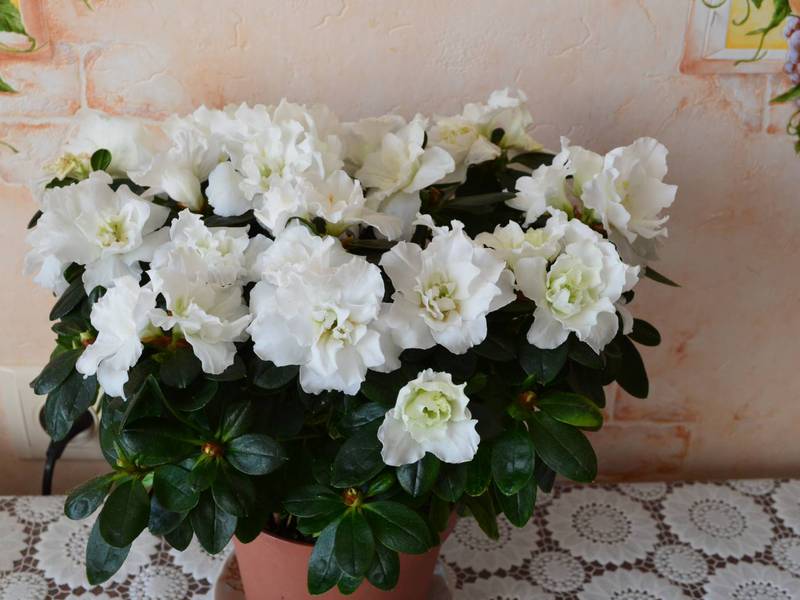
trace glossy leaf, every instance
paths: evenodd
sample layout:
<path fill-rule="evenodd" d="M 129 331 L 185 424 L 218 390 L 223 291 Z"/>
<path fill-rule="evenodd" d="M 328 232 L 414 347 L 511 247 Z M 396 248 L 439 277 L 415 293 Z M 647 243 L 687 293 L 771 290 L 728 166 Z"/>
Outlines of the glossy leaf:
<path fill-rule="evenodd" d="M 127 481 L 117 486 L 108 497 L 98 518 L 103 539 L 111 545 L 122 549 L 132 543 L 148 524 L 150 505 L 150 499 L 141 481 L 137 479 Z"/>
<path fill-rule="evenodd" d="M 634 319 L 633 328 L 628 337 L 638 343 L 647 346 L 658 346 L 661 342 L 661 336 L 657 329 L 653 325 L 646 321 L 639 319 Z"/>
<path fill-rule="evenodd" d="M 334 546 L 337 523 L 332 523 L 325 528 L 315 542 L 308 566 L 307 581 L 308 592 L 315 595 L 324 593 L 336 585 L 341 574 L 341 570 L 337 565 L 334 553 Z"/>
<path fill-rule="evenodd" d="M 58 441 L 66 437 L 77 418 L 96 402 L 98 386 L 96 376 L 86 377 L 74 370 L 71 375 L 62 384 L 49 394 L 45 403 L 44 412 L 46 430 L 54 441 Z"/>
<path fill-rule="evenodd" d="M 339 521 L 335 531 L 334 552 L 337 564 L 346 574 L 352 577 L 359 577 L 364 575 L 372 562 L 374 551 L 374 539 L 371 528 L 361 511 L 356 509 L 349 509 Z"/>
<path fill-rule="evenodd" d="M 243 435 L 234 439 L 226 447 L 225 458 L 234 468 L 248 475 L 265 475 L 277 469 L 287 461 L 288 457 L 279 443 L 265 435 L 252 433 Z"/>
<path fill-rule="evenodd" d="M 466 485 L 467 475 L 467 464 L 446 464 L 441 467 L 439 476 L 434 486 L 434 493 L 441 498 L 450 502 L 457 502 L 464 493 Z"/>
<path fill-rule="evenodd" d="M 520 491 L 515 494 L 508 496 L 499 492 L 495 497 L 499 508 L 506 516 L 509 521 L 517 527 L 524 527 L 532 517 L 536 500 L 536 482 L 532 477 Z"/>
<path fill-rule="evenodd" d="M 362 485 L 380 472 L 385 467 L 380 452 L 381 447 L 374 428 L 364 428 L 345 441 L 334 459 L 332 471 L 332 484 L 337 487 L 349 487 Z"/>
<path fill-rule="evenodd" d="M 583 433 L 574 427 L 558 422 L 540 411 L 533 415 L 530 422 L 537 455 L 552 469 L 558 473 L 570 479 L 581 482 L 592 482 L 597 474 L 597 459 L 591 445 Z"/>
<path fill-rule="evenodd" d="M 534 467 L 534 446 L 528 433 L 519 429 L 506 432 L 497 439 L 492 447 L 491 466 L 494 481 L 501 493 L 508 495 L 515 494 L 532 478 Z"/>
<path fill-rule="evenodd" d="M 49 318 L 52 322 L 64 317 L 73 311 L 81 302 L 87 296 L 84 287 L 83 280 L 79 277 L 71 282 L 65 291 L 61 295 L 50 311 Z"/>
<path fill-rule="evenodd" d="M 375 554 L 371 565 L 366 574 L 367 580 L 378 589 L 388 591 L 393 589 L 397 584 L 399 577 L 400 565 L 398 553 L 385 547 L 379 543 L 375 543 Z"/>
<path fill-rule="evenodd" d="M 433 454 L 427 453 L 424 457 L 417 462 L 399 467 L 396 472 L 397 479 L 403 489 L 409 494 L 414 497 L 419 497 L 429 492 L 436 481 L 440 471 L 440 461 Z"/>
<path fill-rule="evenodd" d="M 186 388 L 201 374 L 202 370 L 200 361 L 194 354 L 191 348 L 187 347 L 179 347 L 175 351 L 167 353 L 161 365 L 159 375 L 161 381 L 166 385 L 177 388 Z"/>
<path fill-rule="evenodd" d="M 154 494 L 151 498 L 149 518 L 147 527 L 151 534 L 158 536 L 162 536 L 171 532 L 177 528 L 182 522 L 186 515 L 182 513 L 171 511 L 162 506 Z"/>
<path fill-rule="evenodd" d="M 202 547 L 210 554 L 217 554 L 223 550 L 235 532 L 237 520 L 235 516 L 220 509 L 214 501 L 210 492 L 206 491 L 202 495 L 197 505 L 190 514 L 191 525 Z"/>
<path fill-rule="evenodd" d="M 587 398 L 578 394 L 559 391 L 551 391 L 538 399 L 536 405 L 552 418 L 567 424 L 582 428 L 595 430 L 601 428 L 603 421 L 603 415 L 599 408 Z"/>
<path fill-rule="evenodd" d="M 491 494 L 487 492 L 481 496 L 477 497 L 466 496 L 466 504 L 482 531 L 491 539 L 499 539 L 499 532 L 496 517 L 495 509 L 492 501 Z"/>
<path fill-rule="evenodd" d="M 186 512 L 195 507 L 199 500 L 200 494 L 193 486 L 190 476 L 190 471 L 178 465 L 168 464 L 155 469 L 153 481 L 153 490 L 160 503 L 169 510 L 177 512 Z"/>
<path fill-rule="evenodd" d="M 254 366 L 252 380 L 253 384 L 263 389 L 270 390 L 282 388 L 291 382 L 297 376 L 299 368 L 295 365 L 283 366 L 279 367 L 270 362 L 257 360 Z"/>
<path fill-rule="evenodd" d="M 93 171 L 104 171 L 111 164 L 112 156 L 110 151 L 106 149 L 98 149 L 91 155 L 90 164 Z"/>
<path fill-rule="evenodd" d="M 88 582 L 92 585 L 98 585 L 106 581 L 116 573 L 122 565 L 127 557 L 130 550 L 130 544 L 120 548 L 112 546 L 106 542 L 100 532 L 99 521 L 96 521 L 89 536 L 86 548 L 86 573 Z"/>
<path fill-rule="evenodd" d="M 78 520 L 86 518 L 91 514 L 100 506 L 107 495 L 113 482 L 114 474 L 112 473 L 94 478 L 72 490 L 65 501 L 64 514 L 69 518 L 73 520 Z"/>
<path fill-rule="evenodd" d="M 465 492 L 471 496 L 480 496 L 487 490 L 491 480 L 491 448 L 487 443 L 480 444 L 476 454 L 466 467 L 467 475 L 465 485 Z"/>
<path fill-rule="evenodd" d="M 640 354 L 637 348 L 627 337 L 622 336 L 617 339 L 622 350 L 622 356 L 621 363 L 616 375 L 616 379 L 620 386 L 627 392 L 635 397 L 645 399 L 649 393 L 649 383 L 646 371 Z"/>
<path fill-rule="evenodd" d="M 424 520 L 414 511 L 401 503 L 390 501 L 377 501 L 362 505 L 375 537 L 379 542 L 388 548 L 402 553 L 419 554 L 424 552 L 431 548 L 434 544 L 430 529 Z"/>
<path fill-rule="evenodd" d="M 289 513 L 299 517 L 313 517 L 334 512 L 338 510 L 344 511 L 345 507 L 342 497 L 326 487 L 314 484 L 310 484 L 294 490 L 287 495 L 283 502 L 284 506 Z"/>
<path fill-rule="evenodd" d="M 164 535 L 164 539 L 169 543 L 169 545 L 179 551 L 184 551 L 190 544 L 194 534 L 189 517 L 186 517 L 175 529 Z"/>
<path fill-rule="evenodd" d="M 184 426 L 155 417 L 138 420 L 132 424 L 125 427 L 120 436 L 121 443 L 130 454 L 136 456 L 139 463 L 144 466 L 156 466 L 168 463 L 175 463 L 199 451 L 200 441 L 195 438 L 193 433 Z"/>
<path fill-rule="evenodd" d="M 77 361 L 83 352 L 83 348 L 63 351 L 52 357 L 51 359 L 41 372 L 30 384 L 35 394 L 40 395 L 46 395 L 53 391 L 66 380 L 68 376 L 74 372 L 74 368 Z"/>
<path fill-rule="evenodd" d="M 650 279 L 659 283 L 673 287 L 680 287 L 680 285 L 658 272 L 651 267 L 647 266 L 644 270 L 644 276 Z"/>
<path fill-rule="evenodd" d="M 524 341 L 520 346 L 519 357 L 520 365 L 527 374 L 534 376 L 539 383 L 546 385 L 556 378 L 565 364 L 568 356 L 569 343 L 566 342 L 557 348 L 550 350 L 540 349 Z"/>

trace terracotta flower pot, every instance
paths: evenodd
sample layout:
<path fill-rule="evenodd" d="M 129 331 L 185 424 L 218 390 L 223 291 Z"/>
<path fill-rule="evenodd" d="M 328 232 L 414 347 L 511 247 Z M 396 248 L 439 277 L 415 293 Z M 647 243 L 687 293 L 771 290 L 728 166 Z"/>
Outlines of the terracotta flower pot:
<path fill-rule="evenodd" d="M 323 595 L 313 596 L 307 592 L 307 567 L 313 545 L 283 539 L 263 532 L 252 542 L 246 545 L 235 540 L 235 551 L 246 599 L 253 600 L 349 599 L 354 600 L 423 600 L 427 598 L 433 579 L 433 573 L 440 551 L 439 546 L 421 555 L 400 554 L 400 574 L 398 585 L 390 592 L 379 590 L 365 581 L 354 594 L 344 596 L 335 587 Z M 443 542 L 456 524 L 453 518 L 441 537 Z"/>

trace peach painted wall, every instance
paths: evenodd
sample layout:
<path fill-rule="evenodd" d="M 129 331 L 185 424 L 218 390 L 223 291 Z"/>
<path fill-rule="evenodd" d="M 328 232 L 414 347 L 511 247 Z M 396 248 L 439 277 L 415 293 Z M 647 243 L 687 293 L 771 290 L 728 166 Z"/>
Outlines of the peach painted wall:
<path fill-rule="evenodd" d="M 763 75 L 694 77 L 679 72 L 690 0 L 304 0 L 219 2 L 215 0 L 96 0 L 93 13 L 79 0 L 22 0 L 24 15 L 46 48 L 28 57 L 0 55 L 0 73 L 21 91 L 17 96 L 0 96 L 0 136 L 21 151 L 0 153 L 0 194 L 2 203 L 0 271 L 0 366 L 36 365 L 44 362 L 52 344 L 46 316 L 53 299 L 21 275 L 24 226 L 36 206 L 23 185 L 57 149 L 77 110 L 84 107 L 154 119 L 204 103 L 218 107 L 229 102 L 274 102 L 285 96 L 301 102 L 327 101 L 346 119 L 389 111 L 454 113 L 464 101 L 483 99 L 495 87 L 518 86 L 530 95 L 538 139 L 556 148 L 560 134 L 601 151 L 644 135 L 656 136 L 671 149 L 669 179 L 680 186 L 660 269 L 684 284 L 680 291 L 645 282 L 638 289 L 636 311 L 663 329 L 664 346 L 644 352 L 652 377 L 652 398 L 642 402 L 611 390 L 608 428 L 595 436 L 605 476 L 635 478 L 800 475 L 800 285 L 796 256 L 800 238 L 800 164 L 782 130 L 784 116 L 767 107 L 769 87 L 780 84 Z M 38 464 L 16 461 L 0 442 L 0 492 L 33 491 L 38 484 Z M 80 473 L 63 470 L 61 488 Z"/>

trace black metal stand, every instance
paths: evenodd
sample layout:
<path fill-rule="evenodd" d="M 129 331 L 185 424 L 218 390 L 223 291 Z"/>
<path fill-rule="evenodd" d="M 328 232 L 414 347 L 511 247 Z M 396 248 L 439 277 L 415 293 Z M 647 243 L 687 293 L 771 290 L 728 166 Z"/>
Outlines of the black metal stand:
<path fill-rule="evenodd" d="M 93 423 L 93 418 L 90 412 L 86 411 L 77 418 L 67 435 L 61 441 L 51 441 L 47 449 L 42 479 L 42 495 L 51 495 L 52 491 L 52 484 L 55 464 L 62 455 L 70 441 L 82 432 L 90 428 Z M 41 423 L 43 420 L 43 408 L 39 418 Z"/>

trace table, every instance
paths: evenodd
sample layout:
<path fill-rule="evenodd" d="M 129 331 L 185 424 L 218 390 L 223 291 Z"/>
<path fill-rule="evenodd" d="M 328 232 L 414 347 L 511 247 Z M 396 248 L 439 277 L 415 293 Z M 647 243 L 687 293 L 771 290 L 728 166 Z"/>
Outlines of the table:
<path fill-rule="evenodd" d="M 800 600 L 800 480 L 742 480 L 712 483 L 659 483 L 579 486 L 570 484 L 557 486 L 552 494 L 540 496 L 535 518 L 525 527 L 517 530 L 501 519 L 499 541 L 486 539 L 471 519 L 461 519 L 443 548 L 440 571 L 449 591 L 440 590 L 436 598 L 487 600 L 680 600 L 693 598 L 711 600 Z M 185 600 L 215 599 L 214 583 L 222 573 L 227 598 L 238 598 L 235 561 L 227 561 L 231 550 L 212 558 L 194 542 L 187 552 L 177 553 L 160 540 L 145 534 L 135 543 L 123 569 L 103 587 L 88 588 L 83 576 L 83 554 L 92 519 L 75 523 L 62 515 L 63 497 L 0 497 L 0 600 L 76 599 Z"/>

